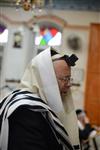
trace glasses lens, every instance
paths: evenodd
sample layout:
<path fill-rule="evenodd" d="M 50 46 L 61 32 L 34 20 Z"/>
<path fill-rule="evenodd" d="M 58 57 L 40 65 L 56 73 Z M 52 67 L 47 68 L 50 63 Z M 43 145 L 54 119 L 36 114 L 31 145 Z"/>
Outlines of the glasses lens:
<path fill-rule="evenodd" d="M 68 82 L 72 83 L 73 81 L 74 80 L 70 77 L 64 77 L 59 79 L 63 80 L 64 82 Z"/>

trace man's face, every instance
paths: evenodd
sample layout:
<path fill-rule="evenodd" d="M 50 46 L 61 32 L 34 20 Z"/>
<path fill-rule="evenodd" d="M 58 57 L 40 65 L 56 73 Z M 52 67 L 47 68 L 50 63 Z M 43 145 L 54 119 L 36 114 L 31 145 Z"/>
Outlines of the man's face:
<path fill-rule="evenodd" d="M 53 62 L 54 66 L 55 73 L 57 78 L 58 83 L 60 92 L 62 96 L 66 94 L 71 85 L 71 69 L 64 60 L 57 60 Z"/>

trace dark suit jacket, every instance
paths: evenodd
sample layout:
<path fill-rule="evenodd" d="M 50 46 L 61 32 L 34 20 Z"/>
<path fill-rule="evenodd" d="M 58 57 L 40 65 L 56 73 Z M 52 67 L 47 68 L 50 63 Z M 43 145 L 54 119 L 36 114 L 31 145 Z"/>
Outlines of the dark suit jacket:
<path fill-rule="evenodd" d="M 45 120 L 40 112 L 35 112 L 28 109 L 23 106 L 22 106 L 18 108 L 17 109 L 9 118 L 9 137 L 8 146 L 8 150 L 62 150 L 61 145 L 59 145 L 47 121 Z"/>
<path fill-rule="evenodd" d="M 90 134 L 94 129 L 94 127 L 93 129 L 89 123 L 88 122 L 85 126 L 85 128 L 83 130 L 79 129 L 79 135 L 80 141 L 85 140 L 87 140 Z"/>

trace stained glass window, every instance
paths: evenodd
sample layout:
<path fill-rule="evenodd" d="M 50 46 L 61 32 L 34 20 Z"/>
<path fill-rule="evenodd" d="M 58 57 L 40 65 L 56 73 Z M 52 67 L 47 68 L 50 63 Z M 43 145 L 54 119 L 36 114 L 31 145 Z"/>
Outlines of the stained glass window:
<path fill-rule="evenodd" d="M 49 45 L 50 46 L 57 46 L 61 45 L 61 39 L 62 35 L 60 31 L 57 29 L 53 27 L 47 28 L 48 27 L 44 28 L 40 28 L 39 32 L 40 33 L 36 34 L 35 43 L 36 45 L 43 46 Z"/>

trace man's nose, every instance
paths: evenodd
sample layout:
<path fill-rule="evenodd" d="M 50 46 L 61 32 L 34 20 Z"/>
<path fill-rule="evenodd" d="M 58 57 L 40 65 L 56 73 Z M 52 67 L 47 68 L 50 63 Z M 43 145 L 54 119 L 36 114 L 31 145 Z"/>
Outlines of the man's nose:
<path fill-rule="evenodd" d="M 72 82 L 70 82 L 70 79 L 67 83 L 68 88 L 69 87 L 72 86 Z"/>

